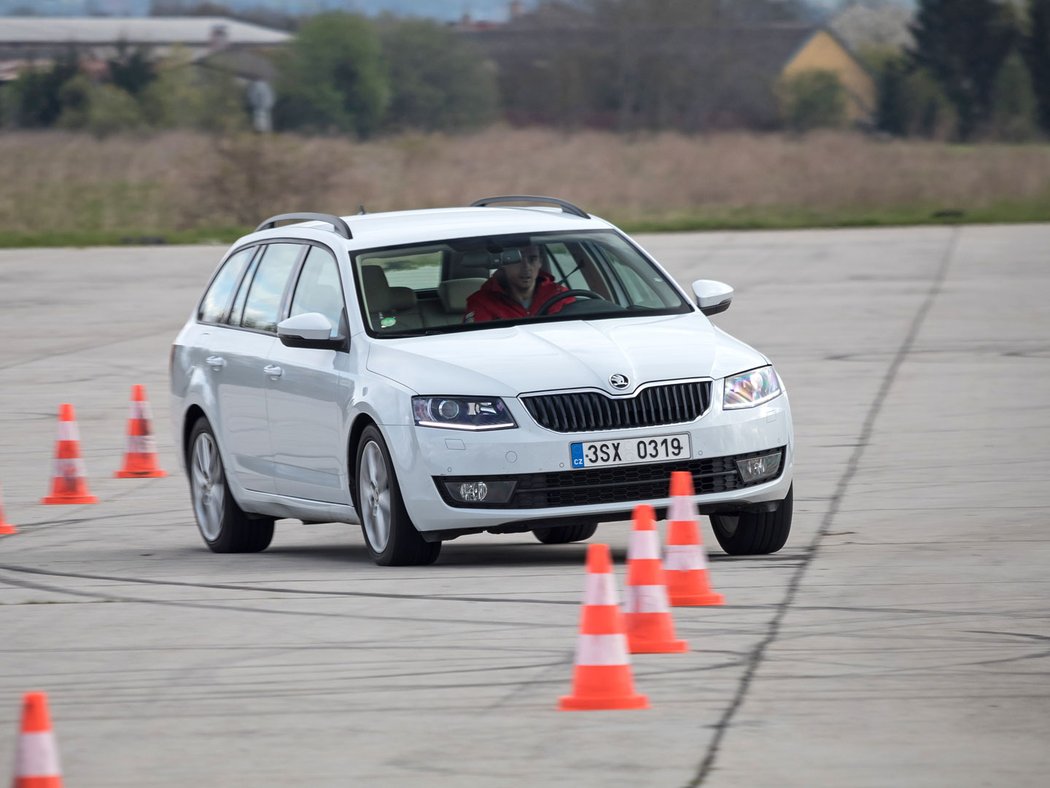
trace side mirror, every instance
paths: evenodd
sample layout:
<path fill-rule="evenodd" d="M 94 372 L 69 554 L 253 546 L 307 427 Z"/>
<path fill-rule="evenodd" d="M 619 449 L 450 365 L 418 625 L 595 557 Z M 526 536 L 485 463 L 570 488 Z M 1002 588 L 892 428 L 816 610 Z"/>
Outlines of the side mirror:
<path fill-rule="evenodd" d="M 333 326 L 328 318 L 318 312 L 308 312 L 290 317 L 278 324 L 277 333 L 281 342 L 288 347 L 318 349 L 346 350 L 347 346 L 347 338 L 340 336 L 332 337 Z"/>
<path fill-rule="evenodd" d="M 724 283 L 712 280 L 697 280 L 692 283 L 692 289 L 698 306 L 703 314 L 709 316 L 726 311 L 731 304 L 734 292 L 733 288 Z"/>

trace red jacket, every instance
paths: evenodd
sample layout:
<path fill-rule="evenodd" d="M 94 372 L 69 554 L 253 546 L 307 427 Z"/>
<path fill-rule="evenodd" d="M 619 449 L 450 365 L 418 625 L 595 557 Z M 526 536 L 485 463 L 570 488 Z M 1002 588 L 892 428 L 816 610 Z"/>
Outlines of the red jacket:
<path fill-rule="evenodd" d="M 527 309 L 511 296 L 496 276 L 490 277 L 479 290 L 468 297 L 464 322 L 478 322 L 525 317 L 537 314 L 537 310 L 550 298 L 556 294 L 568 290 L 565 286 L 556 284 L 552 276 L 542 270 L 538 276 L 531 304 Z M 567 298 L 554 304 L 548 313 L 553 314 L 575 299 Z"/>

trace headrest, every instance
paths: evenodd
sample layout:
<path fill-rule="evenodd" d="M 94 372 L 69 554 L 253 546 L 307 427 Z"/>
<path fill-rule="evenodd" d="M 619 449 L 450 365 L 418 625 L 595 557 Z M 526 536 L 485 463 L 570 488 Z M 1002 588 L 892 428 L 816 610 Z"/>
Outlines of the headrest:
<path fill-rule="evenodd" d="M 411 310 L 415 309 L 417 302 L 417 297 L 415 291 L 409 287 L 399 286 L 389 287 L 391 306 L 396 311 Z"/>
<path fill-rule="evenodd" d="M 438 286 L 438 296 L 446 313 L 465 313 L 467 306 L 467 298 L 476 291 L 485 283 L 486 279 L 481 277 L 464 278 L 441 281 Z"/>
<path fill-rule="evenodd" d="M 379 266 L 375 265 L 365 265 L 360 268 L 362 282 L 362 286 L 368 311 L 372 313 L 385 311 L 393 308 L 391 289 L 387 281 L 384 270 Z"/>

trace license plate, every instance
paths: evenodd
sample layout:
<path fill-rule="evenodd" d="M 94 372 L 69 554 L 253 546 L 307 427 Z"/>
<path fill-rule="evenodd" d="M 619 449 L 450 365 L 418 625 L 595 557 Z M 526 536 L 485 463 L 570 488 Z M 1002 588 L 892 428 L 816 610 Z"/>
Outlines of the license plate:
<path fill-rule="evenodd" d="M 687 458 L 691 457 L 690 437 L 688 433 L 671 435 L 614 440 L 570 443 L 571 464 L 573 468 L 584 468 L 617 465 L 638 464 Z"/>

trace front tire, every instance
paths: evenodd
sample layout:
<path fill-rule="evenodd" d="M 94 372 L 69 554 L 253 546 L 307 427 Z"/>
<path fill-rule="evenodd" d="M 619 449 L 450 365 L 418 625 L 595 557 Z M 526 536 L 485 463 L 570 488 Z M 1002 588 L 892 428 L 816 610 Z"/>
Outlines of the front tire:
<path fill-rule="evenodd" d="M 251 517 L 240 508 L 230 492 L 216 438 L 207 420 L 199 418 L 190 434 L 188 467 L 192 503 L 199 532 L 209 549 L 217 553 L 250 553 L 265 550 L 271 543 L 274 531 L 273 518 Z"/>
<path fill-rule="evenodd" d="M 714 535 L 722 548 L 728 555 L 753 555 L 774 553 L 781 549 L 786 542 L 791 528 L 793 508 L 793 484 L 786 497 L 774 512 L 744 512 L 737 515 L 710 515 Z"/>
<path fill-rule="evenodd" d="M 565 544 L 589 539 L 597 531 L 598 523 L 586 522 L 577 524 L 538 529 L 533 530 L 534 537 L 543 544 Z"/>
<path fill-rule="evenodd" d="M 408 516 L 385 441 L 377 428 L 370 425 L 362 432 L 356 454 L 356 502 L 366 546 L 375 563 L 382 566 L 403 565 L 428 565 L 436 561 L 441 549 L 441 542 L 426 542 Z"/>

